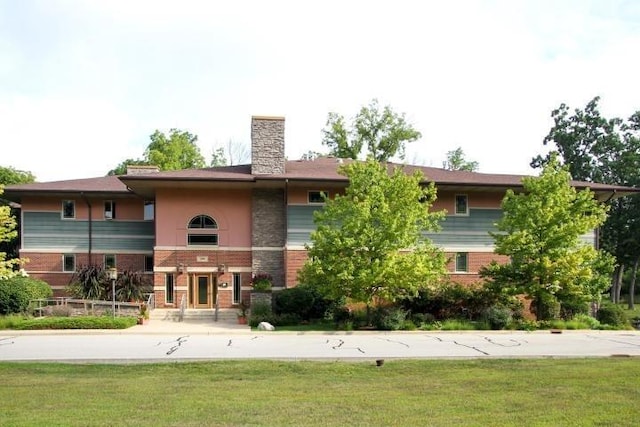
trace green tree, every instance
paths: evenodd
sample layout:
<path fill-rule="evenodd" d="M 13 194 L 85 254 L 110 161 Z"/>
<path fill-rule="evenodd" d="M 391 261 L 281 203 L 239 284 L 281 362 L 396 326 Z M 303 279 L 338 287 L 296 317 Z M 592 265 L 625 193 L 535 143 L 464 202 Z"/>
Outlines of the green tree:
<path fill-rule="evenodd" d="M 126 175 L 127 171 L 127 167 L 133 165 L 151 165 L 147 160 L 139 159 L 127 159 L 119 164 L 117 167 L 109 171 L 107 175 Z"/>
<path fill-rule="evenodd" d="M 161 170 L 177 170 L 199 168 L 205 167 L 205 160 L 196 144 L 198 137 L 188 132 L 176 129 L 171 129 L 168 136 L 157 130 L 149 137 L 151 141 L 148 145 L 144 153 L 143 159 L 128 159 L 119 164 L 117 167 L 109 171 L 107 175 L 121 175 L 126 174 L 127 165 L 152 165 L 156 166 Z"/>
<path fill-rule="evenodd" d="M 151 142 L 148 146 L 145 152 L 145 158 L 150 164 L 157 165 L 162 170 L 177 170 L 197 168 L 201 168 L 205 166 L 205 161 L 196 143 L 198 138 L 187 131 L 183 131 L 176 129 L 171 129 L 168 136 L 157 130 L 150 136 Z"/>
<path fill-rule="evenodd" d="M 422 235 L 422 231 L 437 230 L 444 213 L 428 211 L 436 197 L 436 190 L 433 184 L 422 186 L 423 175 L 418 171 L 408 176 L 401 167 L 389 172 L 386 167 L 372 159 L 365 162 L 352 162 L 341 166 L 340 173 L 348 177 L 350 182 L 344 195 L 338 195 L 333 199 L 327 199 L 323 209 L 315 213 L 314 221 L 318 228 L 311 234 L 311 245 L 307 245 L 308 259 L 301 270 L 299 278 L 300 282 L 315 286 L 326 296 L 332 298 L 348 297 L 354 301 L 366 303 L 368 308 L 379 299 L 391 301 L 404 296 L 416 295 L 418 290 L 434 284 L 446 274 L 446 262 L 444 254 Z"/>
<path fill-rule="evenodd" d="M 369 105 L 363 107 L 353 120 L 349 128 L 343 116 L 333 112 L 329 113 L 327 123 L 323 133 L 323 144 L 329 147 L 331 155 L 342 158 L 359 159 L 365 148 L 367 156 L 371 156 L 378 161 L 387 161 L 396 155 L 404 160 L 405 144 L 415 141 L 421 137 L 421 133 L 414 129 L 412 125 L 407 123 L 404 114 L 398 114 L 393 111 L 390 106 L 385 106 L 381 111 L 378 101 L 374 99 Z"/>
<path fill-rule="evenodd" d="M 458 170 L 469 171 L 473 172 L 478 170 L 479 164 L 475 161 L 468 161 L 465 159 L 465 155 L 461 147 L 458 147 L 457 149 L 447 152 L 447 159 L 443 165 L 444 168 L 450 170 Z"/>
<path fill-rule="evenodd" d="M 4 167 L 0 166 L 0 184 L 5 185 L 20 184 L 24 184 L 31 183 L 35 182 L 35 176 L 31 172 L 19 170 L 12 167 Z"/>
<path fill-rule="evenodd" d="M 520 194 L 508 189 L 502 203 L 503 217 L 497 224 L 497 232 L 490 233 L 495 240 L 495 253 L 510 257 L 507 264 L 492 263 L 481 270 L 481 275 L 515 294 L 524 294 L 533 300 L 532 307 L 539 320 L 551 317 L 546 306 L 556 304 L 566 307 L 581 305 L 585 307 L 589 301 L 598 301 L 602 292 L 609 286 L 609 276 L 613 269 L 613 258 L 605 252 L 597 251 L 593 246 L 580 241 L 581 236 L 593 230 L 605 221 L 607 208 L 594 198 L 594 194 L 588 189 L 579 192 L 570 185 L 570 173 L 552 155 L 539 177 L 523 177 L 523 190 Z"/>
<path fill-rule="evenodd" d="M 0 206 L 0 243 L 4 243 L 9 242 L 17 236 L 15 217 L 11 213 L 11 208 L 8 206 Z M 10 258 L 7 256 L 7 252 L 0 251 L 0 280 L 12 277 L 16 275 L 15 267 L 19 266 L 27 261 L 26 259 Z M 0 196 L 4 193 L 3 185 L 0 185 Z"/>
<path fill-rule="evenodd" d="M 583 109 L 576 109 L 572 112 L 566 103 L 552 111 L 553 126 L 544 140 L 544 145 L 555 145 L 557 151 L 553 151 L 544 156 L 539 155 L 533 159 L 531 165 L 535 167 L 543 166 L 554 153 L 558 153 L 574 179 L 579 180 L 617 185 L 640 186 L 640 112 L 633 113 L 626 121 L 616 117 L 607 119 L 599 111 L 599 97 L 594 97 Z M 608 199 L 609 215 L 601 230 L 601 246 L 615 256 L 617 264 L 612 282 L 611 298 L 615 302 L 619 302 L 622 278 L 626 265 L 637 266 L 640 261 L 640 215 L 640 203 L 633 200 L 637 197 L 621 197 Z M 629 304 L 633 307 L 633 295 L 629 295 Z"/>

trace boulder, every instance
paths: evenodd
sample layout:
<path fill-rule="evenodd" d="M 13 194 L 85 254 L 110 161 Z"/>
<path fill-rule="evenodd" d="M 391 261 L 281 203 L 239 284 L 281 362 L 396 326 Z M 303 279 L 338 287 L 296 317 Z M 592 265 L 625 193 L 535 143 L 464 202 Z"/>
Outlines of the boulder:
<path fill-rule="evenodd" d="M 275 330 L 275 327 L 271 324 L 268 322 L 260 322 L 258 325 L 258 330 L 272 331 Z"/>

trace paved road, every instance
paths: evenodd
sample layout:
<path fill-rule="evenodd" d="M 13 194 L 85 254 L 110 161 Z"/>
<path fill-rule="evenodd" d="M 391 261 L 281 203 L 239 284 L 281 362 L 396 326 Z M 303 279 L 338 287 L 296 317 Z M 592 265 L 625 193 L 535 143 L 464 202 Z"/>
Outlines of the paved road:
<path fill-rule="evenodd" d="M 640 331 L 566 331 L 560 334 L 545 332 L 492 332 L 478 331 L 458 333 L 438 332 L 376 332 L 304 333 L 258 332 L 181 325 L 160 331 L 143 325 L 126 331 L 60 332 L 32 332 L 0 331 L 0 361 L 116 362 L 121 363 L 201 360 L 243 359 L 324 360 L 366 360 L 404 358 L 472 358 L 531 357 L 585 357 L 640 356 Z"/>

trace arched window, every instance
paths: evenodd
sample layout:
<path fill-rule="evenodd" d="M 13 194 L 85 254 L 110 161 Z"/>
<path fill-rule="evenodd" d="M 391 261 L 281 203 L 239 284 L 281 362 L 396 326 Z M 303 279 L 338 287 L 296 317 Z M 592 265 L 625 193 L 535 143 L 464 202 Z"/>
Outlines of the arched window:
<path fill-rule="evenodd" d="M 218 234 L 214 231 L 218 229 L 216 221 L 211 217 L 207 215 L 197 215 L 190 220 L 188 225 L 187 242 L 188 246 L 218 246 Z"/>
<path fill-rule="evenodd" d="M 189 223 L 188 228 L 191 229 L 218 229 L 217 224 L 214 219 L 207 215 L 199 215 L 192 218 Z"/>

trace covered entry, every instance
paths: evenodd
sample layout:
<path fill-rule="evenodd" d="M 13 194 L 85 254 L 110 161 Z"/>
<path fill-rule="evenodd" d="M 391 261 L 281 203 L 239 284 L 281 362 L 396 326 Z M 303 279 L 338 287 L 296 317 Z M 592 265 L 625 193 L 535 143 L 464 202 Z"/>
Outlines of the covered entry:
<path fill-rule="evenodd" d="M 190 275 L 189 294 L 189 308 L 194 308 L 209 309 L 215 307 L 217 296 L 217 279 L 215 275 L 208 273 L 198 273 Z"/>

